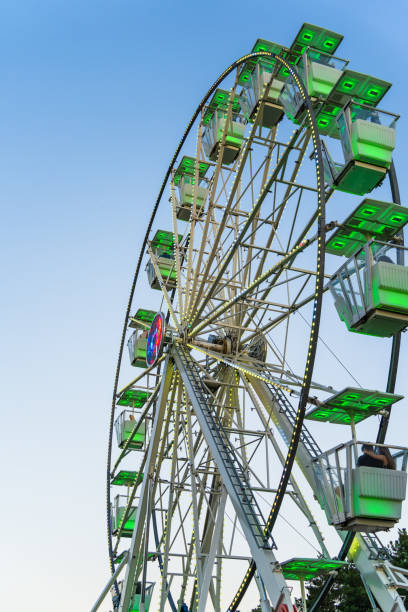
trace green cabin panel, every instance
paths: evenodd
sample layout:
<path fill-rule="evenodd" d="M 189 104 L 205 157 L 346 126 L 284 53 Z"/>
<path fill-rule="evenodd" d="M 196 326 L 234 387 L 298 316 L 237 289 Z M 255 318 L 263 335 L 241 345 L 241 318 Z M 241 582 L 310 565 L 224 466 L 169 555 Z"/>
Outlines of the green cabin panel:
<path fill-rule="evenodd" d="M 311 61 L 308 76 L 308 92 L 310 97 L 320 97 L 327 98 L 331 92 L 334 86 L 339 79 L 342 73 L 342 71 L 332 67 L 317 62 Z"/>
<path fill-rule="evenodd" d="M 124 486 L 133 486 L 136 482 L 138 478 L 140 483 L 142 482 L 145 474 L 134 471 L 120 470 L 114 477 L 111 481 L 111 485 Z"/>
<path fill-rule="evenodd" d="M 365 103 L 370 106 L 376 107 L 391 87 L 391 83 L 382 80 L 372 76 L 356 72 L 346 69 L 330 95 L 330 101 L 331 101 L 343 107 L 348 100 L 352 98 L 357 102 Z"/>
<path fill-rule="evenodd" d="M 174 185 L 179 185 L 182 175 L 194 176 L 196 171 L 196 158 L 185 156 L 184 155 L 175 173 L 174 178 Z M 198 174 L 199 178 L 203 178 L 206 174 L 210 166 L 207 162 L 200 160 L 198 164 Z"/>
<path fill-rule="evenodd" d="M 292 558 L 280 564 L 283 572 L 284 577 L 288 580 L 301 580 L 308 581 L 321 574 L 337 570 L 346 565 L 347 565 L 347 562 L 334 559 L 321 558 L 317 559 L 311 558 Z"/>
<path fill-rule="evenodd" d="M 162 253 L 166 253 L 172 257 L 173 255 L 173 249 L 175 241 L 174 234 L 171 232 L 164 230 L 157 230 L 151 242 L 152 249 L 158 249 Z M 178 237 L 178 242 L 180 242 L 183 236 L 179 234 Z"/>
<path fill-rule="evenodd" d="M 118 507 L 116 513 L 116 521 L 115 523 L 117 531 L 121 526 L 121 533 L 122 537 L 132 537 L 136 516 L 137 510 L 136 506 L 131 508 L 127 518 L 122 526 L 122 521 L 125 514 L 126 507 Z"/>
<path fill-rule="evenodd" d="M 138 449 L 144 448 L 143 447 L 146 436 L 146 428 L 144 422 L 140 424 L 137 432 L 136 432 L 127 448 Z M 130 437 L 137 423 L 135 420 L 126 419 L 124 420 L 121 438 L 121 442 L 119 445 L 120 448 L 123 448 Z"/>
<path fill-rule="evenodd" d="M 382 519 L 389 520 L 394 522 L 400 520 L 402 501 L 405 500 L 407 476 L 406 472 L 394 470 L 388 470 L 363 466 L 352 470 L 352 488 L 353 502 L 352 506 L 354 517 L 363 517 L 375 519 Z"/>
<path fill-rule="evenodd" d="M 351 129 L 351 141 L 353 156 L 355 160 L 362 161 L 374 165 L 388 168 L 392 160 L 392 153 L 395 147 L 395 142 L 396 132 L 394 128 L 381 125 L 357 118 L 352 124 Z"/>
<path fill-rule="evenodd" d="M 330 397 L 307 413 L 306 418 L 310 420 L 349 425 L 353 417 L 355 423 L 358 423 L 373 415 L 378 414 L 382 409 L 390 407 L 395 403 L 403 399 L 403 396 L 379 391 L 349 387 Z"/>
<path fill-rule="evenodd" d="M 260 62 L 269 66 L 274 67 L 276 60 L 273 58 L 263 57 L 259 58 L 253 58 L 244 63 L 239 75 L 239 79 L 238 83 L 241 85 L 245 85 L 253 71 L 257 63 Z M 278 55 L 280 54 L 284 57 L 288 58 L 288 52 L 284 51 L 284 47 L 282 45 L 263 39 L 257 39 L 250 53 L 266 52 Z M 285 79 L 287 75 L 283 75 L 283 72 L 281 75 Z"/>
<path fill-rule="evenodd" d="M 129 608 L 129 612 L 139 612 L 141 609 L 141 600 L 142 596 L 140 592 L 137 592 L 134 596 L 131 603 Z M 145 597 L 144 608 L 145 612 L 149 612 L 152 595 L 154 585 L 153 584 L 146 588 Z"/>
<path fill-rule="evenodd" d="M 333 185 L 336 190 L 358 195 L 364 195 L 368 193 L 382 181 L 386 173 L 384 168 L 367 164 L 362 162 L 353 162 L 355 161 L 349 163 L 337 179 L 334 185 Z"/>
<path fill-rule="evenodd" d="M 128 389 L 123 392 L 118 400 L 117 405 L 124 406 L 128 406 L 136 408 L 141 408 L 146 402 L 151 395 L 151 392 L 148 392 L 137 389 Z"/>
<path fill-rule="evenodd" d="M 367 198 L 365 198 L 326 242 L 326 252 L 331 254 L 349 257 L 365 244 L 370 238 L 376 238 L 384 242 L 388 242 L 405 226 L 408 221 L 408 208 L 392 203 Z"/>
<path fill-rule="evenodd" d="M 149 329 L 152 322 L 157 311 L 148 310 L 148 309 L 139 308 L 136 312 L 134 316 L 130 320 L 129 327 L 143 329 Z"/>
<path fill-rule="evenodd" d="M 227 111 L 229 104 L 230 96 L 230 92 L 226 90 L 220 89 L 216 89 L 204 115 L 203 120 L 203 125 L 208 125 L 216 110 L 220 110 Z M 232 113 L 236 114 L 240 112 L 241 108 L 238 96 L 235 96 L 232 106 Z"/>
<path fill-rule="evenodd" d="M 408 268 L 392 263 L 382 262 L 378 262 L 373 265 L 372 272 L 372 284 L 373 306 L 375 308 L 389 310 L 393 312 L 408 314 Z"/>
<path fill-rule="evenodd" d="M 341 43 L 344 37 L 340 34 L 324 28 L 308 23 L 304 23 L 297 34 L 290 48 L 291 52 L 297 55 L 302 55 L 306 48 L 310 47 L 328 54 L 333 54 Z"/>

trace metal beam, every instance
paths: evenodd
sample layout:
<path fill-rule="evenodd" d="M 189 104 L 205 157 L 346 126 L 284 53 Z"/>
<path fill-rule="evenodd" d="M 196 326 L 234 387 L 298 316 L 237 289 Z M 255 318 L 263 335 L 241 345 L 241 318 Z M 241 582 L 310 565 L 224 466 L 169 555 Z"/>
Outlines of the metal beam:
<path fill-rule="evenodd" d="M 134 583 L 139 568 L 146 514 L 147 512 L 148 488 L 149 481 L 153 478 L 156 465 L 156 460 L 161 434 L 162 436 L 162 424 L 166 407 L 168 394 L 173 374 L 169 356 L 167 356 L 165 361 L 159 395 L 158 402 L 156 408 L 146 461 L 145 476 L 142 485 L 135 521 L 135 525 L 129 550 L 129 558 L 121 598 L 119 612 L 128 612 Z"/>
<path fill-rule="evenodd" d="M 235 452 L 227 437 L 223 435 L 223 427 L 219 420 L 215 421 L 214 416 L 216 412 L 212 405 L 212 398 L 201 381 L 198 370 L 188 352 L 181 346 L 174 346 L 172 353 L 202 431 L 221 476 L 224 485 L 230 498 L 258 570 L 272 603 L 275 608 L 281 603 L 292 606 L 289 589 L 271 548 L 267 548 L 267 540 L 260 522 L 261 516 L 244 470 L 239 468 Z"/>
<path fill-rule="evenodd" d="M 116 580 L 119 576 L 122 570 L 126 564 L 128 559 L 128 551 L 126 551 L 122 560 L 115 571 L 110 578 L 102 591 L 101 595 L 100 595 L 92 608 L 90 612 L 96 612 L 100 606 L 103 602 L 106 596 Z"/>

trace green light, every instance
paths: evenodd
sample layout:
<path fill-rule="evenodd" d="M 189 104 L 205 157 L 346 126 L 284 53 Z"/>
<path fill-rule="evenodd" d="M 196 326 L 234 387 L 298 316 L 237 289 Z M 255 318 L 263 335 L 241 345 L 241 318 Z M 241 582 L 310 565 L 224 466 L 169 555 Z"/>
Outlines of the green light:
<path fill-rule="evenodd" d="M 311 580 L 317 575 L 328 572 L 337 570 L 346 565 L 347 565 L 347 562 L 334 559 L 320 558 L 321 559 L 305 558 L 294 558 L 281 563 L 283 574 L 286 579 L 293 580 Z"/>
<path fill-rule="evenodd" d="M 293 53 L 299 54 L 303 53 L 305 46 L 309 46 L 316 50 L 332 54 L 342 41 L 343 36 L 337 33 L 309 23 L 304 23 L 297 34 L 290 48 Z"/>
<path fill-rule="evenodd" d="M 130 389 L 123 392 L 118 400 L 117 405 L 124 406 L 129 406 L 137 408 L 141 408 L 146 402 L 152 393 L 139 390 Z"/>
<path fill-rule="evenodd" d="M 306 416 L 307 419 L 338 424 L 350 424 L 352 415 L 355 423 L 358 423 L 372 415 L 377 414 L 386 405 L 391 405 L 403 398 L 403 396 L 364 389 L 348 388 L 330 397 L 317 407 L 311 410 Z"/>
<path fill-rule="evenodd" d="M 139 476 L 139 480 L 141 483 L 145 475 L 136 471 L 128 471 L 122 470 L 116 475 L 112 481 L 112 485 L 129 486 L 134 485 Z"/>
<path fill-rule="evenodd" d="M 301 36 L 301 39 L 306 42 L 310 42 L 313 38 L 313 33 L 312 33 L 308 31 L 304 31 Z"/>
<path fill-rule="evenodd" d="M 335 39 L 328 38 L 323 42 L 323 46 L 325 49 L 332 50 L 334 46 L 335 46 L 337 41 L 333 40 Z"/>
<path fill-rule="evenodd" d="M 335 87 L 335 93 L 333 96 L 338 104 L 344 105 L 351 95 L 356 102 L 367 103 L 371 105 L 377 105 L 391 86 L 391 83 L 386 82 L 371 76 L 345 69 L 342 77 L 339 82 Z"/>
<path fill-rule="evenodd" d="M 345 80 L 347 81 L 343 81 L 342 86 L 344 90 L 350 91 L 356 86 L 356 82 L 354 80 L 354 82 L 350 80 Z"/>
<path fill-rule="evenodd" d="M 380 236 L 382 240 L 386 242 L 392 239 L 395 235 L 408 221 L 408 208 L 400 206 L 396 204 L 366 198 L 351 214 L 336 231 L 328 241 L 326 245 L 326 251 L 331 254 L 350 256 L 356 251 L 372 237 Z M 343 242 L 343 249 L 339 248 Z"/>
<path fill-rule="evenodd" d="M 361 214 L 365 216 L 370 216 L 370 217 L 376 214 L 378 210 L 373 208 L 364 207 L 363 209 L 359 211 L 360 213 Z"/>
<path fill-rule="evenodd" d="M 151 243 L 153 249 L 159 249 L 163 252 L 167 252 L 171 256 L 173 255 L 174 233 L 163 230 L 157 230 L 157 231 Z M 179 234 L 178 237 L 178 242 L 180 242 L 183 236 Z"/>
<path fill-rule="evenodd" d="M 138 309 L 134 317 L 133 318 L 140 320 L 147 323 L 151 323 L 156 313 L 153 311 L 145 309 L 139 308 L 141 309 Z"/>
<path fill-rule="evenodd" d="M 179 184 L 182 176 L 185 175 L 194 176 L 195 172 L 196 159 L 192 157 L 187 156 L 183 156 L 183 157 L 175 173 L 174 180 L 175 185 Z M 200 161 L 198 166 L 199 174 L 199 178 L 203 178 L 211 165 L 206 162 Z"/>

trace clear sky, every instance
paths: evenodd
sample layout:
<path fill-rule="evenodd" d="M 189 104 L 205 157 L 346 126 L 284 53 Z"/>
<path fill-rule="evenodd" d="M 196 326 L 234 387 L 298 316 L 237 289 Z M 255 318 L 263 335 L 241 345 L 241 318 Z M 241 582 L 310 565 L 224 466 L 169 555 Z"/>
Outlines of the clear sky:
<path fill-rule="evenodd" d="M 408 96 L 406 27 L 408 14 L 406 0 L 329 3 L 325 0 L 279 2 L 260 0 L 230 2 L 209 0 L 205 3 L 126 0 L 22 0 L 2 1 L 0 9 L 0 70 L 2 89 L 0 100 L 0 160 L 2 297 L 0 322 L 2 343 L 2 503 L 1 608 L 14 612 L 67 612 L 88 610 L 108 576 L 105 522 L 105 472 L 108 414 L 122 321 L 131 279 L 148 216 L 170 158 L 192 112 L 212 81 L 235 59 L 248 52 L 258 36 L 288 44 L 305 20 L 345 34 L 340 55 L 352 59 L 354 69 L 384 78 L 394 84 L 382 107 L 402 115 L 398 128 L 396 159 L 403 202 L 408 197 L 408 131 L 405 104 Z M 392 441 L 406 444 L 407 418 L 400 418 L 404 439 Z M 400 392 L 408 391 L 403 377 Z"/>

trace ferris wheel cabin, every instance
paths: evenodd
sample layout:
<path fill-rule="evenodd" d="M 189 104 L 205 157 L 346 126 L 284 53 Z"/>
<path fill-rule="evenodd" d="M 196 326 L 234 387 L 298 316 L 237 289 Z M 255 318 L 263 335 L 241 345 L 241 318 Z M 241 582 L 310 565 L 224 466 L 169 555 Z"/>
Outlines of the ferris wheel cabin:
<path fill-rule="evenodd" d="M 233 100 L 230 111 L 228 110 L 230 106 L 229 92 L 221 89 L 217 89 L 214 94 L 203 116 L 203 145 L 206 156 L 212 161 L 216 162 L 222 149 L 222 164 L 229 165 L 237 158 L 244 140 L 245 124 L 244 117 L 241 111 L 239 100 L 237 96 Z"/>
<path fill-rule="evenodd" d="M 171 289 L 176 287 L 176 271 L 174 257 L 174 233 L 163 230 L 158 230 L 150 244 L 151 248 L 151 256 L 146 268 L 149 283 L 152 289 L 160 290 L 161 286 L 159 276 L 166 289 Z M 178 240 L 180 243 L 182 236 L 178 235 Z"/>
<path fill-rule="evenodd" d="M 378 415 L 390 410 L 393 404 L 401 400 L 404 396 L 358 388 L 347 388 L 317 405 L 306 414 L 306 419 L 336 424 L 351 425 L 354 434 L 352 440 L 323 453 L 313 461 L 318 501 L 324 510 L 329 523 L 342 530 L 373 532 L 388 529 L 397 523 L 401 516 L 402 503 L 406 496 L 407 473 L 406 475 L 408 448 L 374 443 L 358 442 L 355 436 L 354 426 L 371 416 Z M 396 469 L 384 469 L 379 461 L 379 468 L 366 465 L 359 458 L 359 444 L 379 449 L 386 448 L 395 457 Z"/>
<path fill-rule="evenodd" d="M 349 101 L 336 117 L 336 121 L 344 155 L 344 163 L 334 163 L 326 146 L 324 146 L 324 161 L 325 179 L 328 184 L 341 191 L 353 194 L 362 195 L 368 193 L 382 181 L 391 163 L 396 140 L 396 131 L 395 126 L 398 116 L 367 105 Z"/>
<path fill-rule="evenodd" d="M 128 498 L 126 495 L 117 495 L 112 506 L 111 523 L 112 521 L 112 533 L 117 534 L 120 530 L 121 537 L 131 538 L 133 532 L 137 510 L 137 506 L 132 504 L 126 513 Z"/>
<path fill-rule="evenodd" d="M 128 339 L 128 349 L 130 362 L 132 366 L 137 367 L 146 368 L 147 335 L 152 321 L 155 315 L 155 312 L 144 309 L 138 309 L 135 315 L 130 320 L 129 327 L 135 328 L 135 330 Z"/>
<path fill-rule="evenodd" d="M 174 185 L 178 187 L 179 195 L 179 200 L 176 205 L 176 215 L 179 220 L 189 221 L 195 204 L 196 215 L 200 216 L 202 215 L 205 202 L 208 194 L 207 179 L 204 178 L 210 166 L 207 162 L 199 161 L 198 168 L 196 173 L 196 161 L 193 157 L 184 156 L 174 175 Z"/>
<path fill-rule="evenodd" d="M 349 258 L 330 279 L 329 286 L 334 299 L 337 312 L 350 331 L 381 337 L 389 337 L 402 330 L 408 325 L 408 269 L 404 264 L 405 247 L 399 242 L 399 234 L 408 221 L 408 208 L 392 203 L 388 203 L 367 198 L 361 203 L 329 239 L 326 245 L 326 252 L 337 255 L 345 255 Z"/>
<path fill-rule="evenodd" d="M 325 102 L 333 91 L 337 83 L 341 78 L 348 61 L 308 47 L 303 53 L 296 64 L 296 69 L 304 84 L 308 94 L 315 105 L 321 104 Z M 280 95 L 280 101 L 288 117 L 298 124 L 303 120 L 305 111 L 305 104 L 298 88 L 292 76 L 289 76 Z"/>
<path fill-rule="evenodd" d="M 239 98 L 241 107 L 247 121 L 253 123 L 257 114 L 260 114 L 259 124 L 263 127 L 270 128 L 274 127 L 282 118 L 284 113 L 283 108 L 278 99 L 284 85 L 285 78 L 282 74 L 274 75 L 276 60 L 267 58 L 261 58 L 256 61 L 252 59 L 245 63 L 241 71 L 239 78 L 239 83 L 243 88 Z M 260 52 L 264 51 L 277 54 L 282 53 L 283 49 L 282 45 L 270 42 L 259 38 L 252 49 L 252 53 Z"/>
<path fill-rule="evenodd" d="M 123 410 L 115 421 L 115 428 L 117 437 L 117 441 L 119 448 L 126 447 L 130 449 L 135 449 L 139 450 L 144 448 L 146 437 L 146 423 L 145 419 L 141 419 L 141 412 L 136 410 Z"/>

